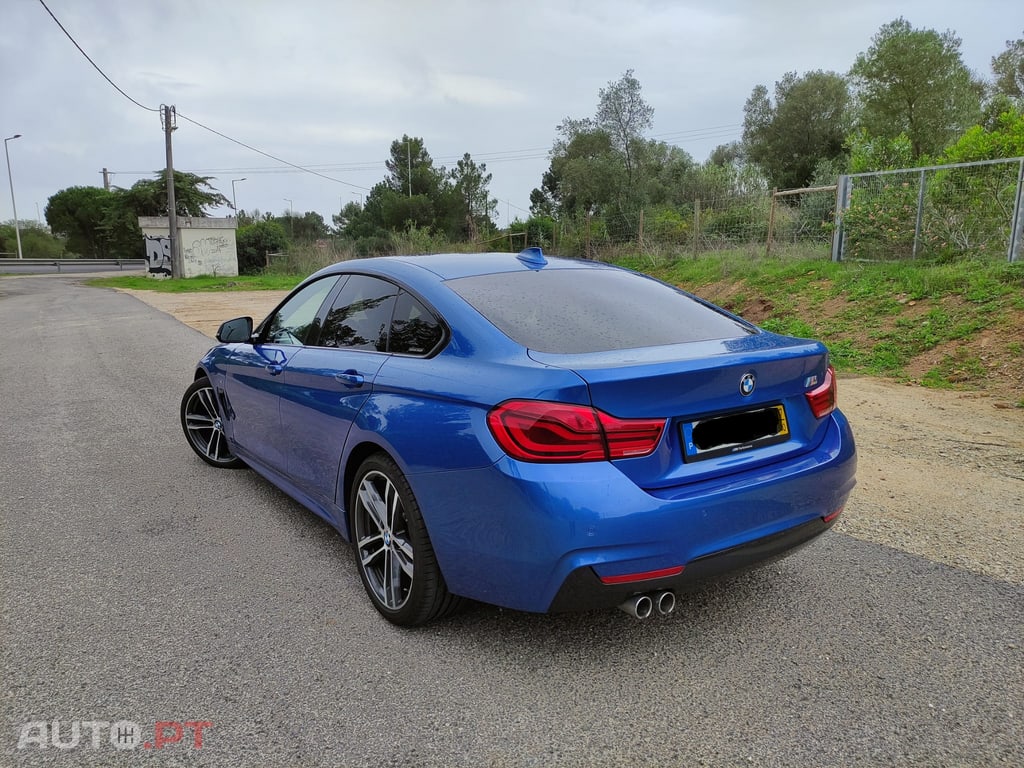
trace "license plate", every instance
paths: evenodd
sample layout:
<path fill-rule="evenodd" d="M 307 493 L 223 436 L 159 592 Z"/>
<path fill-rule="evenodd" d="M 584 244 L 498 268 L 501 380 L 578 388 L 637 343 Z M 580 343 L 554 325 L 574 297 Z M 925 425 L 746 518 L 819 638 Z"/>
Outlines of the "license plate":
<path fill-rule="evenodd" d="M 690 462 L 737 454 L 787 441 L 790 436 L 785 410 L 782 403 L 760 408 L 690 421 L 681 424 L 685 461 Z"/>

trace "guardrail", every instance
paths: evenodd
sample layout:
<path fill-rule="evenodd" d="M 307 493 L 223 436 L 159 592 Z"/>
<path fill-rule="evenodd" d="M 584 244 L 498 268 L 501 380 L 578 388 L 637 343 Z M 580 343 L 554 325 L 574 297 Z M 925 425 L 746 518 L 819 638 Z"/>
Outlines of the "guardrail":
<path fill-rule="evenodd" d="M 63 266 L 118 266 L 122 271 L 125 267 L 134 268 L 145 268 L 148 263 L 146 259 L 68 259 L 0 258 L 0 270 L 6 266 L 48 266 L 55 267 L 57 272 L 61 272 Z"/>

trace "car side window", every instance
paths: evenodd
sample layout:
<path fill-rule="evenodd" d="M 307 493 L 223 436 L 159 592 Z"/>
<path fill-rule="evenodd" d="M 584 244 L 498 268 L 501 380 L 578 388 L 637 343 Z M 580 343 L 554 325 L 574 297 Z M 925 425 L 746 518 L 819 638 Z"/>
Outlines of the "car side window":
<path fill-rule="evenodd" d="M 328 295 L 337 282 L 339 276 L 330 276 L 307 285 L 289 299 L 271 318 L 265 336 L 265 343 L 295 346 L 305 345 L 313 339 L 318 329 L 317 315 Z"/>
<path fill-rule="evenodd" d="M 430 352 L 441 340 L 444 334 L 444 329 L 436 318 L 425 306 L 409 293 L 403 291 L 398 297 L 395 307 L 391 327 L 389 351 L 394 353 L 416 355 L 424 355 Z"/>
<path fill-rule="evenodd" d="M 320 335 L 318 346 L 370 350 L 387 352 L 388 332 L 395 303 L 399 290 L 393 283 L 365 275 L 352 275 L 334 301 L 325 319 Z"/>

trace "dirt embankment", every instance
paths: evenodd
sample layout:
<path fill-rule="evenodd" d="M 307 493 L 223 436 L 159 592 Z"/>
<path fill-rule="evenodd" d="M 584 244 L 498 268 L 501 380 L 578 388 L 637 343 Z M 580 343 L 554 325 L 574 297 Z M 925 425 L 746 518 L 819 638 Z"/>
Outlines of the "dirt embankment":
<path fill-rule="evenodd" d="M 851 418 L 859 450 L 858 486 L 836 528 L 851 535 L 895 547 L 940 562 L 1018 584 L 1024 584 L 1024 409 L 1009 407 L 1005 399 L 978 394 L 940 391 L 857 377 L 839 379 L 840 408 Z M 246 314 L 260 320 L 287 294 L 278 291 L 172 294 L 143 291 L 127 292 L 212 337 L 221 321 Z"/>

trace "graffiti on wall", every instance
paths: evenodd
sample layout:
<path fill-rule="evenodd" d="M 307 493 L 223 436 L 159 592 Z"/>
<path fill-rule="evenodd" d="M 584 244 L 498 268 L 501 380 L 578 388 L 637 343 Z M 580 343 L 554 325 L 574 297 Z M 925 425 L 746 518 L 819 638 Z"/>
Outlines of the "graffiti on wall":
<path fill-rule="evenodd" d="M 183 259 L 190 266 L 194 272 L 201 273 L 216 274 L 224 271 L 224 264 L 236 260 L 234 244 L 231 239 L 222 235 L 210 235 L 183 242 Z"/>
<path fill-rule="evenodd" d="M 148 262 L 148 272 L 152 274 L 172 275 L 170 252 L 170 239 L 166 237 L 153 236 L 145 235 L 145 242 L 146 254 Z"/>

